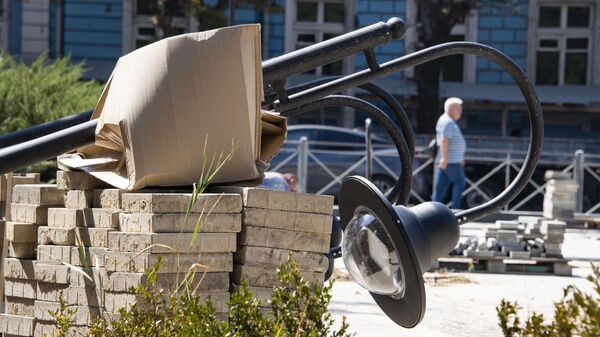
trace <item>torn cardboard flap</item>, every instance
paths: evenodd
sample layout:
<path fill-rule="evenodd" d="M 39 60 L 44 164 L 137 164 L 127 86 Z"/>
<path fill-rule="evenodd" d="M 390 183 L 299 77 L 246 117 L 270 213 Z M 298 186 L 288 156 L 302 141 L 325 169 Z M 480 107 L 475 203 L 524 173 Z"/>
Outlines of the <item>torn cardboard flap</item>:
<path fill-rule="evenodd" d="M 84 170 L 118 188 L 133 190 L 149 186 L 168 186 L 189 185 L 198 181 L 204 164 L 206 169 L 212 160 L 230 154 L 233 142 L 238 146 L 231 158 L 216 175 L 213 183 L 236 182 L 260 178 L 268 162 L 278 151 L 285 139 L 286 127 L 285 117 L 261 112 L 259 103 L 263 100 L 260 48 L 260 25 L 242 25 L 203 32 L 179 35 L 148 45 L 120 58 L 100 98 L 92 118 L 98 118 L 95 144 L 81 149 L 78 153 L 58 157 L 62 168 Z"/>

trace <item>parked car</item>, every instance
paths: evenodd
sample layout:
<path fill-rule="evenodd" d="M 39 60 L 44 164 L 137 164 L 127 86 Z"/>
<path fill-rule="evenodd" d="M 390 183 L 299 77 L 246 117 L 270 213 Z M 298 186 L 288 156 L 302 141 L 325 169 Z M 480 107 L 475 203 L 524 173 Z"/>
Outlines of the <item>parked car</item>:
<path fill-rule="evenodd" d="M 294 158 L 282 164 L 286 159 L 296 151 L 301 137 L 306 137 L 309 142 L 309 149 L 307 185 L 307 192 L 326 194 L 336 196 L 343 178 L 352 175 L 365 175 L 366 166 L 364 162 L 357 164 L 365 154 L 365 132 L 363 131 L 331 126 L 311 125 L 295 125 L 289 127 L 286 141 L 281 152 L 271 161 L 271 168 L 282 173 L 291 172 L 296 173 L 298 158 Z M 395 148 L 391 142 L 374 134 L 372 138 L 374 160 L 373 161 L 371 181 L 382 191 L 386 191 L 392 187 L 401 171 L 400 161 Z M 425 182 L 415 178 L 413 182 L 413 189 L 426 188 Z M 418 160 L 413 163 L 414 168 L 420 164 Z M 420 193 L 426 193 L 423 189 Z"/>

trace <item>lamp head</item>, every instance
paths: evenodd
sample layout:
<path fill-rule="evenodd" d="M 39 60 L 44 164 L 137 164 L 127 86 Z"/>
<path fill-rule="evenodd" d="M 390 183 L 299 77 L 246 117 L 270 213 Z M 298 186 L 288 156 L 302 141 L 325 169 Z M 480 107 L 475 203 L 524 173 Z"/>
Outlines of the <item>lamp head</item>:
<path fill-rule="evenodd" d="M 392 206 L 382 193 L 367 179 L 357 176 L 344 179 L 339 196 L 339 209 L 344 233 L 342 245 L 342 256 L 347 269 L 354 280 L 370 292 L 374 299 L 384 312 L 398 325 L 409 328 L 417 325 L 421 320 L 425 311 L 425 294 L 423 274 L 438 257 L 445 255 L 455 247 L 459 238 L 459 225 L 453 212 L 442 204 L 435 202 L 426 202 L 411 208 L 400 206 Z"/>

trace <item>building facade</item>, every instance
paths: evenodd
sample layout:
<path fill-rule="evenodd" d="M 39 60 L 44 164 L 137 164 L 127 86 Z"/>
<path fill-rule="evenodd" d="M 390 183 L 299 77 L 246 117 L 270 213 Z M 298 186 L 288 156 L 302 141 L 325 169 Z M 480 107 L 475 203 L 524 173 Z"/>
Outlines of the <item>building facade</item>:
<path fill-rule="evenodd" d="M 535 85 L 545 110 L 546 135 L 552 137 L 581 137 L 600 136 L 600 0 L 517 0 L 507 5 L 482 5 L 452 29 L 452 39 L 481 42 L 500 50 L 515 60 L 526 72 Z M 0 48 L 27 61 L 46 51 L 50 56 L 69 55 L 76 61 L 84 60 L 89 70 L 86 76 L 102 80 L 107 78 L 117 59 L 122 55 L 153 41 L 155 34 L 145 0 L 0 0 Z M 276 13 L 241 8 L 235 11 L 235 24 L 258 22 L 263 25 L 263 58 L 268 59 L 395 16 L 405 18 L 408 30 L 404 39 L 392 42 L 375 50 L 379 63 L 399 57 L 416 49 L 418 0 L 276 0 L 283 10 Z M 467 56 L 445 58 L 442 75 L 442 96 L 460 96 L 466 101 L 466 114 L 461 122 L 466 134 L 501 136 L 525 136 L 528 128 L 528 119 L 522 97 L 509 76 L 498 66 L 484 59 Z M 408 69 L 378 82 L 402 101 L 409 112 L 414 111 L 414 71 Z M 361 125 L 363 116 L 350 111 L 335 110 L 307 115 L 295 122 L 330 124 L 352 127 Z M 356 56 L 317 68 L 300 78 L 347 74 L 367 67 L 364 55 Z M 182 12 L 173 22 L 181 33 L 196 30 L 197 24 L 193 18 Z"/>

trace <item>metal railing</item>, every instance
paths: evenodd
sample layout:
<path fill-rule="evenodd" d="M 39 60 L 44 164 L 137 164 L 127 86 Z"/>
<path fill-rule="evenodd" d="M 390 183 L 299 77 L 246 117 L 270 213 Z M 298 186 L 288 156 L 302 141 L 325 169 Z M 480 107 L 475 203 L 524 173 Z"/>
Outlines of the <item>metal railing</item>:
<path fill-rule="evenodd" d="M 297 141 L 288 141 L 270 170 L 279 172 L 290 171 L 295 164 L 299 182 L 299 191 L 321 194 L 330 194 L 345 176 L 358 174 L 372 179 L 384 175 L 395 181 L 398 177 L 399 159 L 395 148 L 389 145 L 374 144 L 371 139 L 371 124 L 366 120 L 365 129 L 365 143 L 321 142 L 308 140 L 304 137 Z M 588 215 L 600 212 L 600 155 L 585 153 L 582 149 L 574 152 L 543 152 L 540 159 L 539 172 L 529 179 L 527 187 L 517 198 L 502 209 L 507 212 L 541 212 L 545 185 L 543 174 L 548 169 L 571 173 L 580 187 L 576 197 L 576 212 Z M 470 198 L 482 203 L 494 198 L 496 193 L 506 188 L 519 170 L 526 154 L 525 150 L 515 150 L 510 146 L 502 150 L 499 146 L 493 149 L 469 149 L 466 154 L 466 183 L 462 198 Z M 423 202 L 431 199 L 431 186 L 433 181 L 434 161 L 428 158 L 426 148 L 419 145 L 413 165 L 413 187 L 411 194 L 415 202 Z M 315 175 L 319 176 L 320 184 L 315 185 L 313 180 Z M 344 169 L 339 168 L 341 162 L 345 164 Z M 394 159 L 398 164 L 394 166 Z"/>

